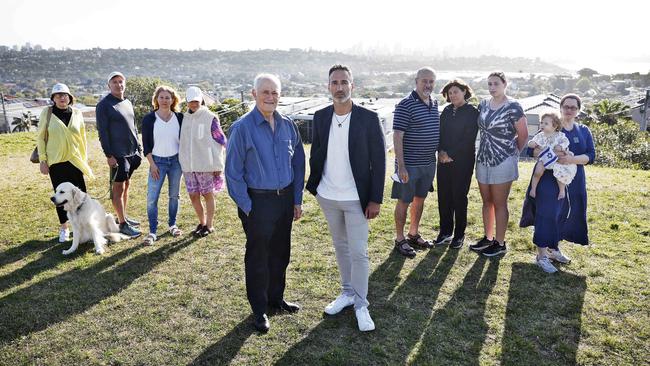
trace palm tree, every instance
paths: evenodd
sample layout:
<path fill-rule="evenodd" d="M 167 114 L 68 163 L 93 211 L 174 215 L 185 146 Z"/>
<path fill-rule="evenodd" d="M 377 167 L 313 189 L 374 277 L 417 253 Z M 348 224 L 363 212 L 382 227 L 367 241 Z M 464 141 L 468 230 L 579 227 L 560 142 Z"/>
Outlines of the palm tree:
<path fill-rule="evenodd" d="M 31 130 L 31 126 L 38 126 L 38 119 L 36 116 L 32 115 L 31 111 L 26 111 L 28 112 L 23 112 L 21 117 L 13 117 L 13 123 L 14 127 L 11 132 L 23 132 Z"/>
<path fill-rule="evenodd" d="M 594 104 L 586 109 L 587 116 L 586 122 L 604 123 L 608 125 L 615 125 L 619 119 L 630 119 L 629 112 L 630 107 L 623 102 L 605 99 Z"/>

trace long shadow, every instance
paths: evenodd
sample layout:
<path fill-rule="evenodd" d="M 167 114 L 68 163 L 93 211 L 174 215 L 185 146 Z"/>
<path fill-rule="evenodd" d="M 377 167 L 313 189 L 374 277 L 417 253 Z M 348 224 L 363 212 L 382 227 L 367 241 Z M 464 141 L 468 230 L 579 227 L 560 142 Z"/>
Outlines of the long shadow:
<path fill-rule="evenodd" d="M 358 332 L 354 311 L 350 308 L 333 317 L 327 317 L 310 332 L 308 336 L 289 349 L 276 364 L 345 365 L 363 365 L 371 362 L 367 356 L 372 353 L 372 363 L 403 363 L 406 356 L 418 341 L 427 324 L 440 290 L 458 255 L 458 250 L 449 250 L 443 255 L 443 249 L 437 248 L 429 251 L 401 284 L 395 288 L 400 281 L 398 277 L 401 266 L 395 265 L 395 261 L 404 261 L 399 254 L 393 254 L 373 272 L 370 279 L 369 300 L 371 304 L 370 311 L 377 327 L 375 331 L 367 333 Z"/>
<path fill-rule="evenodd" d="M 538 365 L 576 364 L 576 357 L 581 331 L 581 316 L 586 288 L 586 281 L 585 277 L 563 272 L 552 275 L 544 274 L 535 264 L 515 263 L 512 269 L 506 314 L 504 334 L 502 344 L 502 365 L 521 365 L 525 364 Z"/>
<path fill-rule="evenodd" d="M 138 255 L 112 268 L 115 264 L 141 248 L 140 246 L 128 248 L 107 257 L 91 267 L 71 270 L 55 277 L 44 280 L 10 294 L 0 299 L 0 345 L 30 333 L 42 330 L 53 324 L 64 321 L 69 317 L 80 313 L 129 286 L 132 282 L 149 271 L 175 253 L 192 243 L 196 239 L 191 238 L 162 246 L 153 252 Z"/>
<path fill-rule="evenodd" d="M 425 333 L 417 354 L 410 362 L 416 365 L 478 365 L 481 350 L 489 329 L 484 319 L 487 299 L 491 293 L 496 282 L 499 266 L 499 258 L 487 259 L 483 256 L 478 256 L 474 263 L 465 276 L 462 284 L 455 292 L 443 308 L 436 311 Z M 487 261 L 488 269 L 482 274 Z"/>
<path fill-rule="evenodd" d="M 194 360 L 188 365 L 217 365 L 228 364 L 237 354 L 243 344 L 246 340 L 253 332 L 251 315 L 239 324 L 217 342 L 206 349 Z M 376 297 L 379 298 L 378 303 L 386 300 L 400 280 L 398 276 L 405 262 L 405 257 L 392 251 L 388 258 L 374 271 L 370 279 L 370 284 L 376 284 L 375 288 L 369 291 L 376 291 Z M 338 329 L 352 326 L 348 315 L 347 317 L 328 317 L 329 320 L 320 324 L 321 329 L 320 332 L 331 334 L 338 332 Z M 307 356 L 298 354 L 296 360 L 291 356 L 278 362 L 291 364 L 302 363 L 302 359 Z M 319 340 L 314 339 L 314 345 L 318 345 Z M 313 342 L 311 339 L 305 341 L 305 344 Z M 312 331 L 311 333 L 315 336 L 318 334 Z M 274 320 L 271 319 L 272 327 Z M 322 337 L 327 337 L 324 333 Z"/>
<path fill-rule="evenodd" d="M 31 240 L 15 246 L 1 252 L 0 253 L 0 268 L 6 265 L 20 260 L 26 257 L 33 252 L 37 252 L 50 249 L 54 246 L 55 242 L 53 240 L 43 241 L 35 240 Z"/>
<path fill-rule="evenodd" d="M 254 332 L 251 323 L 254 316 L 250 315 L 220 339 L 220 340 L 209 347 L 200 355 L 190 363 L 188 365 L 194 366 L 203 365 L 220 365 L 229 364 L 237 355 L 243 344 L 251 335 Z"/>
<path fill-rule="evenodd" d="M 62 248 L 69 243 L 62 245 L 58 244 L 47 247 L 43 247 L 43 242 L 36 242 L 41 244 L 40 250 L 43 250 L 40 257 L 15 270 L 12 272 L 0 277 L 0 293 L 15 286 L 19 285 L 30 280 L 35 276 L 39 274 L 55 267 L 63 261 L 68 259 L 61 254 Z M 15 262 L 27 256 L 25 254 L 24 257 L 14 259 L 7 256 L 8 263 Z M 14 255 L 20 255 L 26 252 L 23 250 L 16 250 Z M 29 241 L 20 247 L 33 247 Z M 81 247 L 78 251 L 82 251 Z"/>

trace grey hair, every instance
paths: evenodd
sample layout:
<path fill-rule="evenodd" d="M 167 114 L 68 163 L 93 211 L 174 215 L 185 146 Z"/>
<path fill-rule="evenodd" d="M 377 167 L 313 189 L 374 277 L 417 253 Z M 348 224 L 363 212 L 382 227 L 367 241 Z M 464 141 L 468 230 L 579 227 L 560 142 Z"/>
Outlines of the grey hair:
<path fill-rule="evenodd" d="M 430 73 L 432 74 L 434 79 L 436 79 L 436 74 L 434 69 L 430 67 L 423 67 L 419 69 L 416 74 L 416 79 L 418 79 L 423 76 L 421 75 L 426 73 Z"/>
<path fill-rule="evenodd" d="M 253 82 L 254 88 L 257 92 L 263 81 L 271 81 L 276 84 L 278 88 L 278 92 L 282 91 L 281 90 L 281 83 L 279 78 L 275 75 L 268 73 L 259 73 L 255 78 Z"/>

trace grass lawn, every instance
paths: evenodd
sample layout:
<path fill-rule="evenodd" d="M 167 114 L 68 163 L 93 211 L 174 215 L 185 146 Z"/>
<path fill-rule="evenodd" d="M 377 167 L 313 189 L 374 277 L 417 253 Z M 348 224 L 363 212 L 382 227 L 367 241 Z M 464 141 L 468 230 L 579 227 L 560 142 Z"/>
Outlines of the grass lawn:
<path fill-rule="evenodd" d="M 253 331 L 245 291 L 243 262 L 245 241 L 234 205 L 225 192 L 217 197 L 216 234 L 197 240 L 185 235 L 175 239 L 165 234 L 151 247 L 144 247 L 138 239 L 110 245 L 103 256 L 94 255 L 91 243 L 81 245 L 77 253 L 65 258 L 60 252 L 70 245 L 57 243 L 58 223 L 50 198 L 51 184 L 28 159 L 35 140 L 35 133 L 0 135 L 0 309 L 0 365 L 203 365 L 224 364 L 248 365 L 289 364 L 311 365 L 404 364 L 427 365 L 650 365 L 650 307 L 648 282 L 650 274 L 650 172 L 587 166 L 591 247 L 565 245 L 561 248 L 574 260 L 555 275 L 546 275 L 535 264 L 531 230 L 517 227 L 525 187 L 533 165 L 520 163 L 521 179 L 514 184 L 510 198 L 511 220 L 507 235 L 509 251 L 502 259 L 485 259 L 464 247 L 459 251 L 440 246 L 408 260 L 393 251 L 393 201 L 387 199 L 378 219 L 372 220 L 369 247 L 371 262 L 369 299 L 377 330 L 367 334 L 358 333 L 354 312 L 349 308 L 333 318 L 322 315 L 325 305 L 339 294 L 339 276 L 325 220 L 314 198 L 305 193 L 304 218 L 295 224 L 286 298 L 303 306 L 298 314 L 272 316 L 270 332 L 264 336 Z M 98 177 L 87 185 L 94 198 L 106 195 L 108 174 L 95 133 L 89 134 L 91 165 Z M 129 215 L 141 220 L 147 233 L 145 202 L 147 162 L 133 176 Z M 468 237 L 472 242 L 482 236 L 479 193 L 474 181 L 470 194 Z M 429 197 L 422 220 L 422 235 L 433 240 L 438 231 L 437 199 Z M 195 227 L 196 219 L 183 185 L 179 225 L 186 233 Z M 166 191 L 161 196 L 159 233 L 166 233 Z M 113 210 L 105 197 L 101 201 L 109 211 Z"/>

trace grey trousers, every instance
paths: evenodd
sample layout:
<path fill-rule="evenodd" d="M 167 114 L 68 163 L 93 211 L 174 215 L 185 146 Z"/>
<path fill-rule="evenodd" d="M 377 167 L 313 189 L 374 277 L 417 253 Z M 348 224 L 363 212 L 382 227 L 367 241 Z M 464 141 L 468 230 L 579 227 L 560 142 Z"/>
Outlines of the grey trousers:
<path fill-rule="evenodd" d="M 369 269 L 368 244 L 369 228 L 367 219 L 361 209 L 359 201 L 341 201 L 329 200 L 317 195 L 317 200 L 328 222 L 329 230 L 331 234 L 335 251 L 340 274 L 343 294 L 355 297 L 355 309 L 370 305 L 367 300 Z"/>

